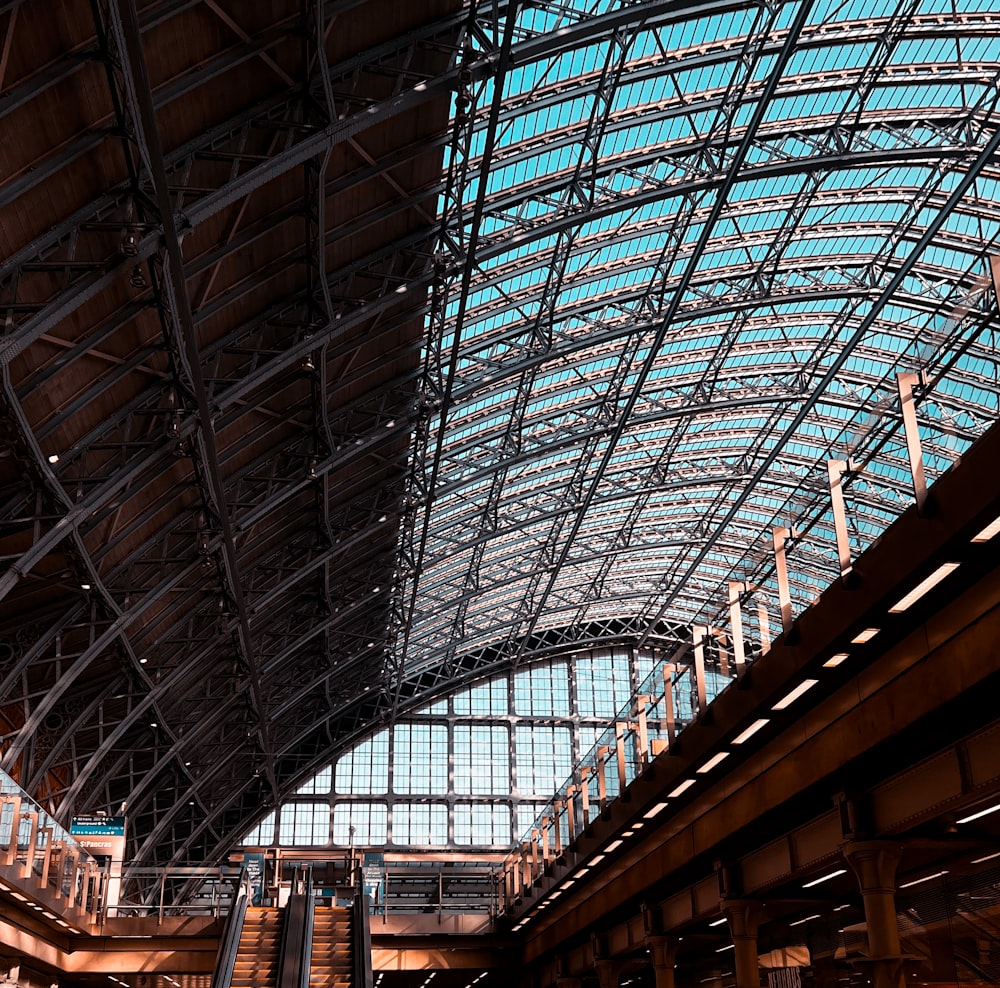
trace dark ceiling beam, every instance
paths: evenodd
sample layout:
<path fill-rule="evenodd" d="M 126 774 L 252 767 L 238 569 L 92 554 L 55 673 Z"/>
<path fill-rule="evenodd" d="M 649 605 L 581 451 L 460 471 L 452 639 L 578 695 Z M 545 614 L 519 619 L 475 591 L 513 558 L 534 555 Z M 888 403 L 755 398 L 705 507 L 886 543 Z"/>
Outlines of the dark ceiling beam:
<path fill-rule="evenodd" d="M 526 622 L 521 641 L 527 641 L 533 632 L 559 577 L 559 573 L 579 532 L 585 515 L 602 481 L 604 473 L 613 456 L 660 348 L 688 285 L 694 277 L 699 259 L 708 247 L 712 233 L 765 117 L 770 101 L 780 82 L 784 68 L 791 58 L 812 7 L 811 0 L 799 6 L 789 27 L 780 53 L 774 57 L 761 98 L 746 126 L 744 134 L 719 185 L 712 210 L 704 223 L 696 245 L 673 291 L 670 303 L 642 364 L 621 406 L 614 429 L 584 492 L 580 511 L 572 520 L 556 554 L 553 569 L 540 582 L 544 585 L 534 601 L 531 614 Z"/>
<path fill-rule="evenodd" d="M 997 129 L 970 163 L 953 190 L 945 207 L 934 215 L 917 244 L 901 263 L 876 302 L 835 356 L 822 378 L 814 384 L 812 396 L 803 405 L 759 464 L 751 481 L 715 526 L 715 536 L 707 541 L 687 568 L 680 582 L 684 582 L 699 566 L 713 546 L 715 541 L 736 515 L 753 492 L 757 483 L 769 469 L 854 351 L 884 307 L 889 303 L 927 247 L 934 242 L 940 229 L 950 218 L 952 210 L 961 201 L 982 171 L 993 162 L 1000 147 L 1000 129 Z M 653 618 L 653 622 L 662 619 L 671 606 L 675 591 L 668 590 L 661 605 Z"/>
<path fill-rule="evenodd" d="M 141 124 L 141 132 L 134 135 L 145 152 L 143 157 L 153 183 L 167 256 L 167 270 L 172 291 L 168 295 L 186 360 L 185 375 L 190 381 L 198 410 L 200 443 L 205 458 L 206 476 L 216 520 L 220 526 L 228 590 L 236 607 L 241 655 L 246 667 L 268 779 L 276 800 L 278 787 L 270 740 L 271 729 L 267 715 L 254 638 L 250 630 L 239 559 L 235 546 L 219 461 L 213 422 L 201 369 L 201 355 L 191 312 L 178 233 L 175 227 L 170 189 L 160 145 L 152 92 L 146 67 L 139 24 L 134 0 L 120 0 L 120 22 L 112 24 L 119 29 L 127 96 L 133 102 L 132 111 L 136 122 Z"/>
<path fill-rule="evenodd" d="M 251 192 L 372 127 L 447 94 L 453 86 L 458 72 L 453 68 L 430 80 L 422 80 L 395 96 L 338 120 L 244 171 L 171 216 L 175 230 L 186 233 Z M 113 282 L 128 275 L 137 262 L 147 259 L 160 248 L 164 235 L 162 229 L 155 229 L 141 236 L 136 254 L 114 260 L 110 268 L 105 265 L 62 293 L 0 340 L 0 364 L 7 364 L 28 346 Z M 106 196 L 84 208 L 4 261 L 0 268 L 0 279 L 5 281 L 35 257 L 51 251 L 81 225 L 105 214 L 114 215 L 127 197 L 127 189 Z M 271 98 L 169 153 L 163 160 L 164 168 L 173 171 L 261 116 L 266 117 L 283 106 L 297 104 L 301 95 L 297 89 Z M 437 22 L 399 42 L 363 53 L 330 70 L 337 76 L 385 55 L 383 51 L 407 51 L 430 42 L 450 30 L 446 22 Z"/>

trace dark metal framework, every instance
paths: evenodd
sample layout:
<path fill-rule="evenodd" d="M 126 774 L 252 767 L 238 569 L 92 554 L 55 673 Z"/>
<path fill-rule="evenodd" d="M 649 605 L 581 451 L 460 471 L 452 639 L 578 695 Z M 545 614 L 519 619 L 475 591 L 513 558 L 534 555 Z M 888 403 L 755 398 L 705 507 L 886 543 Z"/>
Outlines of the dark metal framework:
<path fill-rule="evenodd" d="M 672 645 L 694 624 L 721 625 L 731 581 L 774 611 L 771 526 L 799 524 L 788 555 L 797 607 L 837 574 L 825 461 L 851 458 L 858 467 L 846 479 L 853 547 L 867 546 L 910 501 L 910 483 L 894 378 L 905 370 L 925 376 L 916 394 L 928 476 L 942 472 L 996 417 L 997 303 L 987 275 L 1000 233 L 1000 14 L 980 0 L 818 0 L 476 3 L 307 0 L 242 5 L 219 0 L 81 0 L 52 15 L 44 0 L 1 4 L 0 117 L 12 140 L 0 154 L 0 440 L 0 766 L 61 816 L 128 804 L 136 863 L 182 865 L 217 860 L 254 821 L 358 736 L 466 682 L 578 644 Z"/>

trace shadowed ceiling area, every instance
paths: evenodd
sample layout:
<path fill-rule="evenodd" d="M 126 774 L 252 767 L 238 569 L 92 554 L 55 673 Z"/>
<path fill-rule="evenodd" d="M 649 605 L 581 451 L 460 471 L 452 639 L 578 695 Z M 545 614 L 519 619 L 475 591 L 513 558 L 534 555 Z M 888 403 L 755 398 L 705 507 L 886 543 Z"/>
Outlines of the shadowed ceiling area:
<path fill-rule="evenodd" d="M 695 625 L 724 630 L 734 593 L 752 619 L 747 648 L 755 654 L 844 569 L 831 506 L 831 482 L 845 496 L 848 552 L 868 547 L 914 498 L 902 407 L 911 399 L 930 483 L 996 420 L 1000 323 L 989 263 L 1000 253 L 1000 14 L 990 0 L 772 0 L 764 3 L 573 0 L 534 3 L 366 0 L 72 0 L 0 2 L 0 313 L 0 767 L 59 817 L 128 805 L 132 860 L 156 865 L 216 862 L 251 825 L 351 742 L 453 689 L 545 656 L 616 643 L 683 655 Z M 791 599 L 779 609 L 774 540 L 787 547 Z"/>

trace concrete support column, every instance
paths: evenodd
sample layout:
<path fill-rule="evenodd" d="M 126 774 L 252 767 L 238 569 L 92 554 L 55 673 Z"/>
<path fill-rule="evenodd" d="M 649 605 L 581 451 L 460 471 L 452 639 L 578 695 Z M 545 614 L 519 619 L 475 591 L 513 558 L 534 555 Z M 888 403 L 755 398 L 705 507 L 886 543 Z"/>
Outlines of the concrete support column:
<path fill-rule="evenodd" d="M 857 878 L 862 895 L 866 921 L 869 953 L 866 964 L 870 965 L 873 988 L 904 988 L 903 959 L 901 954 L 895 904 L 895 874 L 902 847 L 893 841 L 850 841 L 843 846 L 844 855 Z"/>
<path fill-rule="evenodd" d="M 736 983 L 736 988 L 760 988 L 760 976 L 758 960 L 757 932 L 760 923 L 763 919 L 763 906 L 755 900 L 726 899 L 721 902 L 722 911 L 727 920 L 734 945 L 734 964 Z"/>
<path fill-rule="evenodd" d="M 597 976 L 598 988 L 617 988 L 618 984 L 618 965 L 614 960 L 607 958 L 598 958 L 594 960 L 595 972 Z"/>
<path fill-rule="evenodd" d="M 647 935 L 646 940 L 653 966 L 655 979 L 655 988 L 675 988 L 674 967 L 679 944 L 675 938 L 659 935 Z"/>

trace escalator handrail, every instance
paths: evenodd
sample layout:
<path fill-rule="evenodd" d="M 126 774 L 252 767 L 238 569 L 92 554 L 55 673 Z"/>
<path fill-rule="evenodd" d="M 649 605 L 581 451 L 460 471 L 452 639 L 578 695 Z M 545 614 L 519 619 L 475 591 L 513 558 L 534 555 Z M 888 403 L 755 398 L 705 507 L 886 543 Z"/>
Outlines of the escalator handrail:
<path fill-rule="evenodd" d="M 363 881 L 359 879 L 355 886 L 355 893 L 353 905 L 352 940 L 352 988 L 373 988 L 373 977 L 370 920 L 370 900 L 364 889 Z"/>
<path fill-rule="evenodd" d="M 285 910 L 278 969 L 277 988 L 309 988 L 312 938 L 312 880 L 311 869 L 307 866 L 303 868 L 302 892 L 294 890 L 300 884 L 298 879 L 293 879 L 293 891 L 288 900 Z"/>
<path fill-rule="evenodd" d="M 230 988 L 235 968 L 235 964 L 250 897 L 248 870 L 244 868 L 240 874 L 237 894 L 225 922 L 211 982 L 212 988 Z"/>

